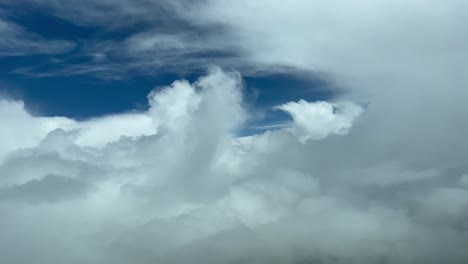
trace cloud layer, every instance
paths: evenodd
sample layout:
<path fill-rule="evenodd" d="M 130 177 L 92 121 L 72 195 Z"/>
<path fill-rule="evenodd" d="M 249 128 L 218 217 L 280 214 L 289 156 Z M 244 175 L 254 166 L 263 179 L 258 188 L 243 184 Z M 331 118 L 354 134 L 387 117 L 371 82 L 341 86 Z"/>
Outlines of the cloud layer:
<path fill-rule="evenodd" d="M 204 1 L 194 4 L 191 0 L 158 5 L 151 1 L 105 1 L 102 5 L 89 1 L 69 1 L 25 0 L 79 25 L 124 28 L 139 20 L 148 26 L 119 40 L 88 44 L 86 52 L 96 55 L 92 65 L 78 65 L 68 69 L 73 74 L 136 70 L 151 73 L 162 67 L 186 69 L 212 63 L 239 68 L 241 72 L 274 71 L 278 66 L 302 70 L 306 74 L 322 73 L 347 92 L 332 101 L 309 102 L 303 100 L 282 103 L 274 108 L 291 115 L 292 121 L 260 134 L 242 137 L 243 124 L 256 114 L 243 101 L 242 76 L 238 73 L 214 68 L 193 84 L 181 79 L 168 87 L 157 88 L 148 96 L 149 110 L 79 121 L 61 117 L 35 117 L 25 112 L 22 102 L 0 101 L 0 228 L 0 254 L 7 263 L 270 263 L 446 263 L 463 264 L 468 262 L 468 199 L 467 130 L 468 94 L 466 33 L 460 25 L 466 24 L 466 1 L 452 0 L 429 4 L 425 1 L 301 1 Z M 156 6 L 185 27 L 181 30 L 154 27 L 160 22 L 150 11 Z M 113 15 L 99 17 L 101 7 Z"/>
<path fill-rule="evenodd" d="M 9 129 L 1 138 L 2 152 L 0 167 L 0 222 L 2 257 L 7 263 L 84 263 L 191 263 L 195 262 L 214 263 L 390 263 L 462 263 L 466 260 L 468 193 L 465 177 L 437 166 L 428 170 L 408 165 L 409 159 L 383 161 L 369 151 L 381 146 L 364 146 L 372 140 L 361 136 L 374 129 L 364 124 L 369 117 L 362 107 L 350 102 L 289 102 L 277 108 L 290 113 L 294 121 L 285 128 L 245 137 L 236 137 L 235 133 L 250 116 L 242 101 L 242 82 L 239 74 L 214 68 L 203 77 L 191 84 L 184 80 L 174 82 L 171 86 L 156 89 L 147 97 L 151 106 L 147 112 L 136 114 L 124 114 L 79 122 L 64 118 L 31 117 L 20 102 L 1 101 L 0 112 Z"/>

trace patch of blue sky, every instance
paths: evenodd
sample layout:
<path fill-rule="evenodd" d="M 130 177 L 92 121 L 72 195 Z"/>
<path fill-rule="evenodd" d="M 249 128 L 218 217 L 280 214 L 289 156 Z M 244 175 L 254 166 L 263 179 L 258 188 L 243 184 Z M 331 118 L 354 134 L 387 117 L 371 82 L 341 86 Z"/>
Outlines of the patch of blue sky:
<path fill-rule="evenodd" d="M 147 72 L 125 68 L 125 58 L 108 52 L 105 64 L 99 64 L 93 54 L 86 51 L 86 45 L 104 43 L 108 41 L 121 41 L 138 32 L 146 30 L 149 25 L 144 22 L 128 24 L 124 27 L 110 30 L 84 24 L 79 25 L 47 13 L 48 10 L 27 8 L 23 9 L 13 8 L 7 12 L 9 20 L 31 33 L 45 39 L 70 41 L 76 44 L 75 48 L 60 54 L 11 56 L 0 57 L 0 95 L 22 100 L 32 114 L 42 116 L 64 116 L 77 119 L 83 119 L 131 111 L 145 111 L 148 107 L 146 95 L 153 89 L 171 84 L 175 80 L 183 78 L 192 82 L 205 72 L 206 65 L 186 67 L 188 65 L 170 65 Z M 292 70 L 279 71 L 259 75 L 241 71 L 245 65 L 234 65 L 233 69 L 240 70 L 244 75 L 245 94 L 244 99 L 250 111 L 254 114 L 239 134 L 246 135 L 269 129 L 280 128 L 290 121 L 290 117 L 281 111 L 273 111 L 273 107 L 288 102 L 303 99 L 308 101 L 327 100 L 332 99 L 338 91 L 326 78 Z M 184 55 L 191 59 L 204 61 L 226 57 L 236 57 L 234 52 L 218 50 L 203 50 Z M 183 32 L 192 29 L 188 26 L 175 18 L 171 20 L 162 19 L 160 24 L 152 24 L 155 29 L 162 32 L 169 30 Z"/>

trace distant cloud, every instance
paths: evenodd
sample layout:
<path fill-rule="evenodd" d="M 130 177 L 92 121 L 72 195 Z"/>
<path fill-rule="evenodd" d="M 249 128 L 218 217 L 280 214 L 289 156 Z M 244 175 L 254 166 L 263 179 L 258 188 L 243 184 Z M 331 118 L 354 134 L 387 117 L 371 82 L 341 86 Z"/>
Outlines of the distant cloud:
<path fill-rule="evenodd" d="M 37 54 L 58 54 L 66 52 L 74 48 L 76 46 L 73 42 L 61 40 L 51 40 L 45 39 L 33 33 L 28 32 L 19 26 L 11 22 L 1 19 L 0 20 L 0 57 L 11 56 L 19 56 Z"/>
<path fill-rule="evenodd" d="M 343 135 L 347 134 L 354 121 L 363 111 L 362 107 L 353 103 L 347 102 L 332 103 L 324 102 L 315 102 L 311 103 L 301 100 L 298 102 L 290 102 L 275 108 L 286 112 L 291 115 L 295 122 L 291 131 L 297 135 L 303 143 L 304 142 L 309 139 L 322 139 L 331 134 L 336 134 Z"/>
<path fill-rule="evenodd" d="M 61 63 L 57 65 L 35 65 L 20 67 L 14 72 L 35 77 L 44 77 L 58 75 L 91 75 L 106 79 L 114 79 L 141 74 L 146 75 L 154 75 L 161 71 L 180 72 L 199 71 L 209 66 L 220 65 L 231 68 L 236 66 L 243 65 L 248 68 L 247 62 L 234 44 L 233 36 L 227 35 L 222 25 L 209 23 L 205 24 L 192 19 L 192 11 L 203 7 L 201 2 L 184 0 L 170 1 L 129 1 L 125 0 L 113 1 L 81 1 L 69 0 L 60 2 L 45 0 L 21 0 L 19 1 L 7 1 L 6 5 L 13 10 L 18 9 L 24 6 L 44 13 L 49 16 L 56 16 L 79 27 L 96 29 L 97 33 L 93 34 L 88 38 L 79 38 L 80 44 L 73 56 L 63 57 Z M 53 45 L 66 44 L 57 40 L 47 40 L 52 46 L 50 50 L 54 49 Z M 31 40 L 30 45 L 42 46 L 38 38 L 35 42 Z M 13 51 L 6 50 L 5 54 L 13 55 Z M 113 32 L 120 32 L 119 37 L 113 36 Z M 80 58 L 79 62 L 75 58 Z"/>
<path fill-rule="evenodd" d="M 184 0 L 168 1 L 124 0 L 112 1 L 68 0 L 59 2 L 50 0 L 21 0 L 17 1 L 6 1 L 5 5 L 13 9 L 25 6 L 65 20 L 83 28 L 90 27 L 99 32 L 88 38 L 81 38 L 82 46 L 73 58 L 68 58 L 57 68 L 35 68 L 23 69 L 23 73 L 38 76 L 87 74 L 109 79 L 135 74 L 154 75 L 162 70 L 178 72 L 198 70 L 215 64 L 249 73 L 286 67 L 302 70 L 331 73 L 346 77 L 366 71 L 374 72 L 385 67 L 389 71 L 416 64 L 421 56 L 438 61 L 433 64 L 447 65 L 451 62 L 443 58 L 464 55 L 463 49 L 464 35 L 455 24 L 467 18 L 459 12 L 466 4 L 461 0 L 451 0 L 447 3 L 430 6 L 424 5 L 417 1 L 372 2 L 364 0 L 357 3 L 347 3 L 297 0 L 291 5 L 276 0 L 251 3 L 247 1 L 198 1 Z M 48 39 L 50 45 L 37 44 L 49 53 L 66 50 L 72 44 Z M 398 65 L 391 64 L 397 57 L 402 63 Z M 107 33 L 119 32 L 117 37 Z M 447 57 L 432 55 L 446 53 Z M 34 46 L 32 39 L 28 45 Z M 77 63 L 76 56 L 81 58 Z"/>

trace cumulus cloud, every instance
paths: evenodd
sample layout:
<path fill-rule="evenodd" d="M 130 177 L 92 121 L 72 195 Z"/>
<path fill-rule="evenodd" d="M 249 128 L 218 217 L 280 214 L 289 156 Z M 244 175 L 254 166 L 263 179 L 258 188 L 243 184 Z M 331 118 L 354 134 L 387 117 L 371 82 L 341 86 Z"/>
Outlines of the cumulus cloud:
<path fill-rule="evenodd" d="M 425 171 L 417 167 L 408 167 L 401 160 L 376 166 L 365 150 L 349 149 L 355 140 L 362 140 L 353 133 L 368 129 L 362 122 L 368 118 L 361 106 L 350 102 L 289 102 L 277 107 L 291 115 L 292 120 L 288 127 L 244 137 L 235 136 L 250 115 L 242 100 L 242 77 L 237 73 L 214 68 L 194 83 L 180 80 L 167 87 L 159 87 L 148 95 L 150 109 L 142 113 L 121 114 L 82 121 L 60 118 L 34 117 L 27 113 L 20 102 L 1 101 L 2 122 L 12 131 L 1 136 L 2 156 L 0 162 L 0 208 L 1 254 L 7 263 L 83 263 L 191 263 L 195 262 L 218 263 L 256 262 L 261 263 L 437 263 L 443 261 L 462 264 L 466 259 L 466 223 L 468 199 L 464 176 L 450 176 L 441 168 Z M 447 242 L 451 249 L 440 250 Z M 356 153 L 367 157 L 357 159 Z"/>
<path fill-rule="evenodd" d="M 275 108 L 286 112 L 291 115 L 295 122 L 292 132 L 298 135 L 301 141 L 305 141 L 308 139 L 322 139 L 326 137 L 330 134 L 337 134 L 342 135 L 347 134 L 352 125 L 354 120 L 361 114 L 363 110 L 361 106 L 348 102 L 333 103 L 323 102 L 315 102 L 311 103 L 301 100 L 298 102 L 290 102 Z"/>
<path fill-rule="evenodd" d="M 100 147 L 110 142 L 117 141 L 121 136 L 134 137 L 155 134 L 157 130 L 153 123 L 153 119 L 147 113 L 129 113 L 88 120 L 80 122 L 64 117 L 35 117 L 30 115 L 26 110 L 23 102 L 1 99 L 0 102 L 0 118 L 5 124 L 3 128 L 0 132 L 2 147 L 0 151 L 0 158 L 8 153 L 19 149 L 32 147 L 37 145 L 41 142 L 48 142 L 47 140 L 43 141 L 50 133 L 60 129 L 67 131 L 78 131 L 74 135 L 70 135 L 66 140 L 71 140 L 81 146 Z"/>
<path fill-rule="evenodd" d="M 68 178 L 52 175 L 48 175 L 38 180 L 35 179 L 20 185 L 13 185 L 0 189 L 0 199 L 2 202 L 23 201 L 32 203 L 53 202 L 65 199 L 68 197 L 73 197 L 79 194 L 87 188 L 85 183 L 72 178 Z"/>
<path fill-rule="evenodd" d="M 246 137 L 235 136 L 250 115 L 242 100 L 242 80 L 239 74 L 215 69 L 194 83 L 181 80 L 155 90 L 148 97 L 150 108 L 147 112 L 123 114 L 78 122 L 65 118 L 40 118 L 29 115 L 20 102 L 1 101 L 0 116 L 3 125 L 0 131 L 0 215 L 0 253 L 8 263 L 129 263 L 408 263 L 466 263 L 468 205 L 466 119 L 468 93 L 466 73 L 466 35 L 460 25 L 466 21 L 466 1 L 451 0 L 429 5 L 423 1 L 298 1 L 204 1 L 195 8 L 171 6 L 188 25 L 194 35 L 178 32 L 141 32 L 124 40 L 127 54 L 150 55 L 177 50 L 177 54 L 187 54 L 185 48 L 200 52 L 216 46 L 234 53 L 241 69 L 283 66 L 298 68 L 307 73 L 322 72 L 348 92 L 331 102 L 285 102 L 276 108 L 291 115 L 292 123 Z M 145 8 L 127 9 L 128 1 L 105 2 L 110 12 L 128 18 L 151 16 Z M 207 37 L 208 41 L 191 41 L 198 28 L 220 28 L 218 37 Z M 133 56 L 129 64 L 152 68 L 153 56 Z M 81 11 L 86 20 L 81 23 L 104 26 L 110 16 L 94 17 Z M 55 3 L 54 10 L 64 10 L 66 4 Z M 204 60 L 183 59 L 190 64 Z M 53 191 L 59 185 L 67 193 Z M 95 5 L 87 0 L 81 7 Z M 37 0 L 39 4 L 56 2 Z"/>

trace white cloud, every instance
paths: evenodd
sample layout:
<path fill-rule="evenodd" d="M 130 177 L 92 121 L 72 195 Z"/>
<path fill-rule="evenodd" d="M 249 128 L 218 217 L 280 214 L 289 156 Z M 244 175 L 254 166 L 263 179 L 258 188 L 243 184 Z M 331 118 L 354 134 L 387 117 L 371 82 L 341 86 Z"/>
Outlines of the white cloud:
<path fill-rule="evenodd" d="M 347 133 L 349 129 L 365 130 L 366 115 L 352 128 L 355 119 L 364 111 L 359 105 L 348 102 L 291 102 L 280 105 L 281 109 L 291 114 L 293 121 L 290 130 L 278 129 L 247 137 L 236 137 L 235 133 L 249 116 L 242 103 L 242 81 L 239 74 L 214 68 L 196 82 L 177 81 L 168 87 L 156 88 L 148 97 L 150 108 L 148 112 L 123 114 L 80 121 L 61 118 L 32 117 L 20 102 L 2 101 L 0 109 L 1 119 L 9 130 L 1 135 L 3 155 L 0 164 L 0 232 L 0 245 L 13 247 L 17 250 L 0 251 L 8 263 L 25 263 L 33 259 L 39 263 L 61 263 L 65 261 L 95 263 L 146 263 L 150 262 L 181 263 L 189 260 L 230 262 L 256 260 L 270 263 L 272 259 L 292 262 L 340 259 L 362 263 L 376 263 L 385 259 L 397 263 L 423 263 L 427 260 L 460 263 L 467 257 L 464 248 L 466 239 L 459 230 L 465 230 L 466 204 L 467 198 L 465 189 L 449 187 L 454 183 L 459 184 L 459 177 L 453 180 L 436 175 L 444 172 L 407 167 L 402 159 L 390 164 L 372 166 L 376 157 L 354 147 L 354 140 L 361 140 L 356 133 Z M 436 239 L 443 231 L 451 246 L 449 256 L 433 249 L 443 245 Z M 250 250 L 243 246 L 254 242 Z M 333 134 L 342 135 L 337 137 L 326 137 Z"/>
<path fill-rule="evenodd" d="M 275 108 L 286 112 L 291 115 L 294 120 L 294 125 L 290 130 L 297 135 L 302 142 L 304 142 L 309 139 L 322 139 L 331 134 L 343 135 L 347 134 L 355 119 L 360 116 L 363 111 L 362 107 L 353 103 L 348 102 L 330 103 L 321 101 L 311 103 L 301 100 L 298 102 L 290 102 L 286 104 L 275 107 Z"/>
<path fill-rule="evenodd" d="M 79 135 L 76 139 L 75 143 L 81 146 L 101 147 L 108 143 L 118 141 L 122 137 L 136 137 L 152 135 L 157 133 L 157 126 L 152 118 L 147 114 L 136 114 L 124 114 L 108 116 L 101 118 L 92 119 L 88 121 L 81 122 L 74 128 L 80 130 Z"/>
<path fill-rule="evenodd" d="M 0 99 L 0 118 L 5 124 L 3 128 L 0 132 L 0 141 L 2 145 L 0 152 L 0 159 L 10 152 L 26 148 L 34 147 L 44 140 L 49 133 L 57 129 L 63 129 L 67 131 L 71 131 L 76 130 L 76 134 L 73 138 L 74 143 L 80 146 L 101 147 L 106 144 L 118 140 L 121 136 L 132 137 L 156 134 L 157 128 L 152 118 L 147 114 L 136 114 L 134 113 L 109 116 L 78 122 L 69 118 L 59 117 L 33 117 L 25 110 L 23 102 Z"/>
<path fill-rule="evenodd" d="M 77 262 L 98 263 L 189 262 L 212 263 L 242 261 L 301 263 L 466 263 L 468 258 L 466 175 L 466 148 L 467 77 L 466 36 L 461 25 L 466 23 L 466 1 L 453 0 L 430 4 L 420 0 L 402 1 L 240 1 L 204 1 L 194 9 L 177 6 L 175 10 L 192 26 L 223 28 L 218 37 L 209 37 L 207 42 L 195 41 L 181 33 L 149 33 L 129 37 L 125 51 L 136 54 L 192 48 L 198 51 L 218 46 L 239 55 L 238 61 L 261 68 L 279 65 L 324 73 L 347 92 L 332 102 L 287 102 L 278 108 L 290 114 L 294 121 L 290 127 L 236 139 L 235 132 L 249 116 L 243 107 L 240 75 L 217 69 L 193 84 L 183 81 L 175 82 L 171 87 L 158 89 L 149 96 L 151 108 L 147 113 L 118 115 L 81 122 L 60 118 L 38 118 L 29 116 L 18 102 L 1 102 L 0 119 L 5 124 L 0 132 L 2 162 L 0 168 L 2 199 L 0 205 L 0 253 L 11 263 L 31 263 L 22 252 L 29 251 L 36 262 L 49 263 Z M 133 5 L 128 0 L 104 4 L 123 17 L 151 16 L 151 8 L 125 8 Z M 50 179 L 61 179 L 74 193 L 70 196 L 53 193 L 45 195 Z M 134 56 L 129 66 L 146 67 L 158 65 L 151 56 Z M 83 24 L 106 24 L 110 16 L 95 17 L 95 12 L 84 18 Z M 77 190 L 72 187 L 76 181 L 91 187 Z M 362 107 L 350 101 L 366 102 L 365 115 Z M 43 202 L 39 205 L 29 202 L 32 196 Z M 75 20 L 87 12 L 78 12 L 69 19 Z M 1 252 L 4 244 L 17 250 Z M 180 57 L 188 64 L 197 65 L 190 58 Z M 78 9 L 96 5 L 88 1 Z M 66 4 L 57 4 L 54 10 L 62 10 Z M 15 236 L 17 229 L 28 231 Z M 135 124 L 131 130 L 124 124 Z M 20 199 L 26 189 L 28 195 Z"/>
<path fill-rule="evenodd" d="M 0 140 L 2 147 L 0 150 L 0 159 L 9 152 L 23 148 L 32 147 L 36 145 L 51 131 L 60 127 L 65 127 L 72 124 L 74 122 L 66 118 L 34 118 L 25 111 L 23 102 L 0 100 L 0 117 L 3 124 L 0 133 Z"/>
<path fill-rule="evenodd" d="M 4 19 L 0 19 L 0 57 L 7 56 L 17 56 L 35 54 L 55 54 L 64 53 L 74 48 L 76 46 L 73 42 L 61 40 L 51 40 L 45 39 L 33 33 L 29 32 L 17 25 Z M 0 9 L 0 14 L 3 13 Z"/>

